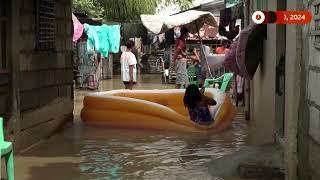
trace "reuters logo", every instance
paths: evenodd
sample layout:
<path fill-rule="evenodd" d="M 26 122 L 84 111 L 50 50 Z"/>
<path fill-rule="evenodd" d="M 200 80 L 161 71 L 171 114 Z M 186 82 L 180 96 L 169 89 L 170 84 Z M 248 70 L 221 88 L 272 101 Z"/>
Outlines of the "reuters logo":
<path fill-rule="evenodd" d="M 252 18 L 253 22 L 256 24 L 262 24 L 265 20 L 266 18 L 263 12 L 259 11 L 257 11 L 253 13 Z"/>

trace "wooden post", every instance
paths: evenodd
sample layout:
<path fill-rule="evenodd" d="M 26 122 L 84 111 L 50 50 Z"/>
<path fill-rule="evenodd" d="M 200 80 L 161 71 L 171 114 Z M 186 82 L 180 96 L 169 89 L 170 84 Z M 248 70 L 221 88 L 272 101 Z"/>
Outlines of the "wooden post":
<path fill-rule="evenodd" d="M 20 24 L 19 19 L 20 19 L 19 14 L 20 5 L 19 0 L 12 0 L 10 5 L 10 18 L 9 25 L 10 29 L 9 36 L 9 44 L 8 46 L 10 50 L 8 58 L 10 63 L 9 65 L 11 68 L 11 98 L 12 104 L 11 108 L 12 112 L 9 122 L 12 123 L 13 131 L 13 140 L 15 144 L 19 144 L 18 143 L 17 141 L 19 136 L 20 130 L 20 87 L 19 89 L 20 81 L 19 77 L 20 71 L 19 61 L 20 45 L 20 35 L 19 28 Z"/>
<path fill-rule="evenodd" d="M 234 90 L 235 90 L 234 94 L 235 94 L 236 105 L 238 108 L 238 86 L 237 88 L 238 84 L 237 79 L 237 74 L 235 74 L 234 78 L 235 76 L 235 80 L 234 83 L 235 81 L 234 86 L 235 86 Z"/>
<path fill-rule="evenodd" d="M 113 54 L 111 54 L 109 55 L 108 64 L 108 72 L 107 76 L 109 79 L 113 79 L 113 56 L 114 58 Z"/>
<path fill-rule="evenodd" d="M 248 26 L 249 24 L 250 19 L 250 15 L 249 11 L 250 13 L 250 7 L 249 9 L 250 5 L 250 0 L 244 0 L 243 3 L 244 18 L 244 26 Z"/>
<path fill-rule="evenodd" d="M 245 103 L 245 118 L 246 120 L 250 120 L 250 94 L 251 94 L 250 90 L 251 86 L 250 84 L 250 80 L 245 80 L 243 90 L 244 91 L 243 93 L 244 95 L 243 100 Z M 246 28 L 249 24 L 250 16 L 250 0 L 244 0 L 244 24 Z"/>
<path fill-rule="evenodd" d="M 195 21 L 195 25 L 197 30 L 200 42 L 201 47 L 200 48 L 204 56 L 204 60 L 205 59 L 208 70 L 210 77 L 211 79 L 213 76 L 211 70 L 209 66 L 207 58 L 203 48 L 203 44 L 202 39 L 200 35 L 200 30 L 198 26 L 197 21 Z"/>

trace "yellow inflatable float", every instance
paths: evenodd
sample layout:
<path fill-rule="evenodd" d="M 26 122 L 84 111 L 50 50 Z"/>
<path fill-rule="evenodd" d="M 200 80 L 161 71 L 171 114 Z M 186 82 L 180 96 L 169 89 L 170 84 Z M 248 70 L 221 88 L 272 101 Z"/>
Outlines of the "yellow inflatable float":
<path fill-rule="evenodd" d="M 89 95 L 84 98 L 84 106 L 81 112 L 81 117 L 84 122 L 91 125 L 94 125 L 121 128 L 131 128 L 175 131 L 194 132 L 208 132 L 212 133 L 224 130 L 230 126 L 235 116 L 235 108 L 231 102 L 230 98 L 225 93 L 218 89 L 207 88 L 205 94 L 215 99 L 218 105 L 209 107 L 214 121 L 213 125 L 206 126 L 195 123 L 191 120 L 187 110 L 183 103 L 183 99 L 185 90 L 181 89 L 159 90 L 116 90 L 105 92 L 94 93 Z"/>

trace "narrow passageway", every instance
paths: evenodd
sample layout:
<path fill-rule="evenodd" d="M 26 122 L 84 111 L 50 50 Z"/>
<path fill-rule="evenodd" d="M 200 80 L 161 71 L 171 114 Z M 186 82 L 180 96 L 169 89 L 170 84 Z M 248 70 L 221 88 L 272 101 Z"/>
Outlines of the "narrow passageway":
<path fill-rule="evenodd" d="M 238 177 L 255 177 L 259 180 L 291 179 L 295 180 L 319 179 L 320 149 L 320 0 L 314 0 L 268 0 L 136 0 L 134 4 L 126 0 L 9 0 L 0 2 L 0 117 L 2 121 L 3 140 L 2 155 L 14 153 L 14 168 L 2 158 L 0 180 L 6 178 L 6 168 L 14 170 L 15 180 L 44 180 L 157 179 L 245 180 Z M 187 115 L 182 120 L 194 128 L 188 117 L 193 120 L 204 119 L 211 122 L 213 113 L 217 114 L 214 119 L 218 128 L 230 122 L 233 111 L 224 111 L 226 105 L 233 108 L 226 97 L 223 106 L 216 105 L 208 110 L 196 88 L 198 102 L 190 100 L 206 111 L 185 111 L 181 99 L 183 90 L 173 93 L 174 84 L 163 84 L 160 72 L 164 72 L 170 81 L 181 85 L 192 84 L 221 84 L 220 88 L 226 91 L 236 99 L 235 104 L 242 101 L 245 107 L 237 107 L 237 113 L 230 128 L 217 134 L 205 134 L 175 132 L 181 124 L 176 115 Z M 124 88 L 122 78 L 114 72 L 132 76 L 136 69 L 147 74 L 139 75 L 134 89 L 171 89 L 155 96 L 152 92 L 113 94 L 123 100 L 113 104 L 103 103 L 97 111 L 99 97 L 89 103 L 95 107 L 89 110 L 92 116 L 86 119 L 99 123 L 108 117 L 112 121 L 104 123 L 139 126 L 135 120 L 142 120 L 155 129 L 162 126 L 156 121 L 163 115 L 171 122 L 161 121 L 173 131 L 138 130 L 87 126 L 81 119 L 80 114 L 85 96 L 91 93 L 120 89 Z M 131 51 L 136 58 L 121 58 L 121 54 Z M 144 102 L 118 96 L 143 97 Z M 109 106 L 116 106 L 106 117 L 104 110 L 110 111 Z M 229 86 L 231 74 L 235 83 Z M 220 94 L 212 93 L 214 98 L 219 99 Z M 92 90 L 78 89 L 73 87 L 85 87 Z M 132 72 L 131 67 L 135 64 L 139 65 Z M 112 78 L 100 82 L 100 78 Z M 171 109 L 178 113 L 170 114 Z M 130 77 L 129 81 L 137 79 Z M 196 96 L 190 92 L 190 97 Z M 200 117 L 206 113 L 206 118 Z"/>
<path fill-rule="evenodd" d="M 101 128 L 85 126 L 81 121 L 79 114 L 81 110 L 83 97 L 90 91 L 85 91 L 75 90 L 75 107 L 74 111 L 75 119 L 73 123 L 68 125 L 63 131 L 54 137 L 33 147 L 16 157 L 15 161 L 16 165 L 16 173 L 17 179 L 32 180 L 45 179 L 49 180 L 64 179 L 69 180 L 92 179 L 181 179 L 182 176 L 185 179 L 220 179 L 217 177 L 213 177 L 208 171 L 208 163 L 213 159 L 219 158 L 237 151 L 246 144 L 247 130 L 247 126 L 241 110 L 237 116 L 232 128 L 220 134 L 207 135 L 156 131 L 146 131 L 136 130 Z M 159 75 L 141 75 L 139 83 L 135 89 L 155 89 L 172 88 L 172 85 L 163 85 Z M 121 78 L 117 77 L 112 80 L 108 80 L 101 82 L 100 91 L 124 88 L 120 79 Z"/>

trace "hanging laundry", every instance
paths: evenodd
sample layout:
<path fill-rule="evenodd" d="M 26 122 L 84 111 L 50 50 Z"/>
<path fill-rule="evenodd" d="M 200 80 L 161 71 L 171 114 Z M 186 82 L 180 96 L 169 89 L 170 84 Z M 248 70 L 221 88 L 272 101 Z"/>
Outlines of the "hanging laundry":
<path fill-rule="evenodd" d="M 121 31 L 121 36 L 123 40 L 123 42 L 127 42 L 130 38 L 143 38 L 141 39 L 146 40 L 148 35 L 148 31 L 145 26 L 141 23 L 137 24 L 133 23 L 123 23 L 122 25 L 121 23 L 120 33 Z"/>
<path fill-rule="evenodd" d="M 244 78 L 238 75 L 236 76 L 237 86 L 237 94 L 243 94 L 244 90 Z"/>
<path fill-rule="evenodd" d="M 84 29 L 82 24 L 79 21 L 76 16 L 72 13 L 73 27 L 74 30 L 73 35 L 73 42 L 75 42 L 81 37 L 83 33 L 83 29 Z"/>
<path fill-rule="evenodd" d="M 93 52 L 94 50 L 98 50 L 100 47 L 99 43 L 98 28 L 97 26 L 93 26 L 86 24 L 84 24 L 84 30 L 88 37 L 87 40 L 87 51 L 89 52 Z"/>
<path fill-rule="evenodd" d="M 103 57 L 108 57 L 109 53 L 110 46 L 109 37 L 109 27 L 107 25 L 103 25 L 101 26 L 97 26 L 98 31 L 99 43 L 99 49 L 98 47 L 97 51 L 100 52 Z"/>
<path fill-rule="evenodd" d="M 174 29 L 172 29 L 166 32 L 165 33 L 165 37 L 167 46 L 169 46 L 173 44 L 175 44 L 175 36 L 174 38 L 175 34 Z"/>
<path fill-rule="evenodd" d="M 236 26 L 236 18 L 234 13 L 231 8 L 227 8 L 220 11 L 219 31 L 219 35 L 227 37 L 230 40 L 234 40 L 232 39 L 236 38 L 240 31 L 240 26 Z M 228 30 L 227 31 L 226 27 L 229 26 Z"/>
<path fill-rule="evenodd" d="M 231 8 L 227 8 L 220 11 L 220 18 L 219 25 L 223 27 L 225 27 L 229 25 L 232 19 L 232 12 Z"/>
<path fill-rule="evenodd" d="M 120 48 L 120 25 L 114 25 L 110 26 L 106 25 L 98 26 L 93 26 L 86 24 L 84 24 L 84 30 L 87 34 L 88 38 L 87 43 L 87 49 L 89 52 L 93 50 L 94 50 L 100 53 L 104 58 L 108 57 L 109 53 L 118 53 Z"/>
<path fill-rule="evenodd" d="M 221 36 L 225 36 L 226 37 L 230 40 L 232 40 L 237 37 L 240 31 L 240 26 L 238 25 L 236 25 L 236 19 L 234 19 L 232 20 L 231 21 L 229 25 L 229 29 L 227 32 L 226 27 L 225 27 L 221 25 L 219 25 L 219 33 Z"/>
<path fill-rule="evenodd" d="M 109 52 L 116 53 L 118 53 L 120 48 L 120 41 L 121 37 L 120 32 L 120 25 L 110 25 L 112 26 L 108 26 L 108 38 L 110 46 L 110 48 Z M 104 26 L 106 26 L 105 24 Z"/>
<path fill-rule="evenodd" d="M 245 79 L 247 79 L 252 80 L 255 73 L 263 57 L 264 41 L 266 39 L 267 31 L 267 26 L 264 24 L 259 25 L 255 24 L 249 26 L 240 33 L 240 37 L 239 37 L 237 50 L 236 55 L 237 53 L 236 58 L 237 64 L 242 75 Z"/>
<path fill-rule="evenodd" d="M 226 70 L 230 71 L 236 74 L 241 74 L 241 71 L 239 69 L 238 64 L 237 66 L 236 56 L 238 45 L 238 41 L 234 41 L 236 42 L 233 42 L 228 53 L 225 56 L 225 60 L 223 64 L 223 66 L 224 66 Z"/>

